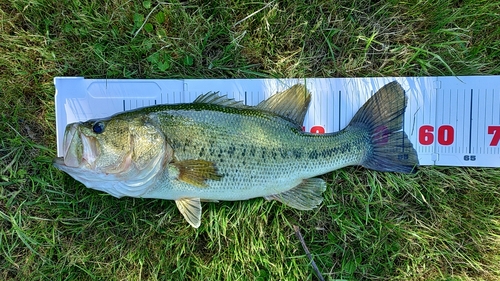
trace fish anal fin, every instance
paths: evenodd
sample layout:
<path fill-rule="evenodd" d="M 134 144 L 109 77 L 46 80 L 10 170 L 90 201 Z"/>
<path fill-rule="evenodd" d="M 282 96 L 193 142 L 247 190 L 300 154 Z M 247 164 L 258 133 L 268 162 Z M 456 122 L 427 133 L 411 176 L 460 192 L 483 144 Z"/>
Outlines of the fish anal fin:
<path fill-rule="evenodd" d="M 171 163 L 178 171 L 178 179 L 189 184 L 200 187 L 207 187 L 206 180 L 219 180 L 223 177 L 218 172 L 216 167 L 214 163 L 206 160 L 196 159 L 198 160 L 187 160 Z"/>
<path fill-rule="evenodd" d="M 264 197 L 268 200 L 276 200 L 296 209 L 303 210 L 310 210 L 316 207 L 321 203 L 323 199 L 322 194 L 326 189 L 326 185 L 325 181 L 319 178 L 310 178 L 308 179 L 304 179 L 300 184 L 289 190 L 285 192 Z"/>
<path fill-rule="evenodd" d="M 201 216 L 202 210 L 201 203 L 199 198 L 181 198 L 183 199 L 179 199 L 175 200 L 177 207 L 178 208 L 180 212 L 186 220 L 192 227 L 197 228 L 200 226 L 201 222 Z"/>
<path fill-rule="evenodd" d="M 282 92 L 276 94 L 263 101 L 256 106 L 256 108 L 270 112 L 272 112 L 282 117 L 284 117 L 292 121 L 297 125 L 302 126 L 307 111 L 311 100 L 311 94 L 307 90 L 305 86 L 300 84 L 297 84 Z"/>

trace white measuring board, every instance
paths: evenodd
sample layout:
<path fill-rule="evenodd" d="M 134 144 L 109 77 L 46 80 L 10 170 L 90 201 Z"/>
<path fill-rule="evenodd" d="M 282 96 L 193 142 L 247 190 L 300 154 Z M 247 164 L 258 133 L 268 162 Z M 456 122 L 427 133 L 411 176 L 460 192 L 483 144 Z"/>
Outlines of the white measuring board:
<path fill-rule="evenodd" d="M 242 101 L 248 105 L 254 105 L 274 94 L 298 83 L 304 84 L 312 95 L 312 101 L 304 123 L 304 131 L 316 133 L 325 133 L 338 131 L 345 127 L 358 109 L 382 86 L 392 81 L 398 81 L 405 90 L 408 97 L 408 104 L 404 118 L 404 129 L 418 153 L 420 165 L 495 167 L 500 167 L 500 76 L 454 76 L 452 77 L 392 77 L 370 78 L 318 78 L 296 79 L 133 79 L 87 79 L 79 77 L 56 77 L 54 81 L 56 90 L 55 102 L 58 155 L 62 156 L 62 144 L 65 126 L 69 123 L 110 116 L 115 113 L 150 105 L 191 102 L 199 95 L 212 91 Z"/>

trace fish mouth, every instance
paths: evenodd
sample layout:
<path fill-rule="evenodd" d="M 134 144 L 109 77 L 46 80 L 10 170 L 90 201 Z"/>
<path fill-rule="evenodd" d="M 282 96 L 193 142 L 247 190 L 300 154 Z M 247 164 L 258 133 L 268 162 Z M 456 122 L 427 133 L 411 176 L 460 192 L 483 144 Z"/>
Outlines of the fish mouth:
<path fill-rule="evenodd" d="M 97 140 L 93 137 L 84 135 L 79 129 L 79 122 L 67 125 L 63 142 L 63 149 L 64 153 L 63 157 L 54 158 L 54 164 L 59 165 L 64 165 L 68 167 L 82 167 L 86 166 L 91 169 L 93 164 L 100 153 L 97 147 Z"/>
<path fill-rule="evenodd" d="M 64 160 L 64 158 L 62 157 L 57 157 L 53 159 L 53 164 L 57 166 L 58 167 L 65 165 Z"/>

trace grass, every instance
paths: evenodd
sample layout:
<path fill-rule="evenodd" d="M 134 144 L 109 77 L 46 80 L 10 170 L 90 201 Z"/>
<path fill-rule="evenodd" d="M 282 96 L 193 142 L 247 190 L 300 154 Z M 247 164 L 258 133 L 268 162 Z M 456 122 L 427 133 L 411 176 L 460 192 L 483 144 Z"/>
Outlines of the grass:
<path fill-rule="evenodd" d="M 203 223 L 198 230 L 190 228 L 179 214 L 173 202 L 127 198 L 119 199 L 87 189 L 53 167 L 51 162 L 55 154 L 54 76 L 84 76 L 88 78 L 213 78 L 473 75 L 500 74 L 500 6 L 493 1 L 295 1 L 291 2 L 199 1 L 180 2 L 79 0 L 74 1 L 18 0 L 0 3 L 0 264 L 0 280 L 184 280 L 188 279 L 297 280 L 315 279 L 313 270 L 291 226 L 298 225 L 308 247 L 326 280 L 499 280 L 500 274 L 500 169 L 424 167 L 415 175 L 380 173 L 354 167 L 333 172 L 324 176 L 329 183 L 324 202 L 317 210 L 306 212 L 294 210 L 278 203 L 257 199 L 240 202 L 204 203 Z"/>

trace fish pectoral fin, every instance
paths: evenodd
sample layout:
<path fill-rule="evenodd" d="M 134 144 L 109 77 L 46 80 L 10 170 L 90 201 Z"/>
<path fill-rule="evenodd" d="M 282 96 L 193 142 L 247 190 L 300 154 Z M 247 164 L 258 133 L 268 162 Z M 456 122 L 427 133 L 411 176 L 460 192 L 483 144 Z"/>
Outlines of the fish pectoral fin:
<path fill-rule="evenodd" d="M 205 187 L 208 185 L 204 182 L 209 179 L 214 180 L 219 180 L 223 177 L 218 172 L 216 167 L 213 162 L 197 159 L 199 160 L 186 160 L 172 163 L 173 167 L 177 168 L 178 173 L 177 177 L 179 180 L 195 186 L 201 187 Z"/>
<path fill-rule="evenodd" d="M 310 210 L 316 207 L 321 203 L 323 199 L 322 194 L 326 189 L 326 185 L 325 181 L 319 178 L 310 178 L 308 179 L 304 179 L 300 184 L 289 190 L 285 192 L 264 197 L 268 200 L 276 200 L 296 209 L 303 210 Z"/>
<path fill-rule="evenodd" d="M 201 203 L 199 198 L 184 198 L 176 200 L 175 200 L 177 207 L 183 216 L 189 224 L 195 228 L 199 227 L 201 223 L 201 216 L 202 210 Z"/>

